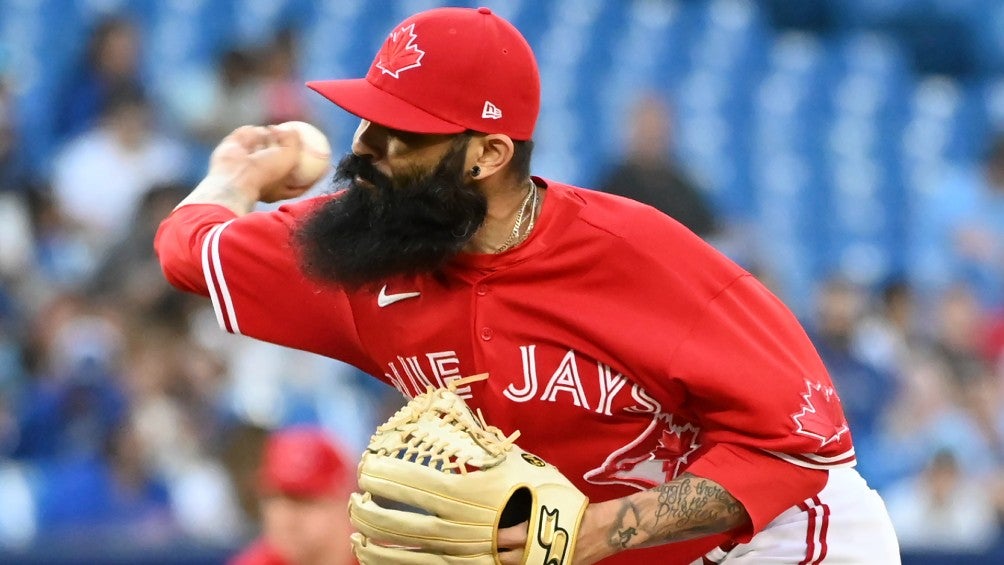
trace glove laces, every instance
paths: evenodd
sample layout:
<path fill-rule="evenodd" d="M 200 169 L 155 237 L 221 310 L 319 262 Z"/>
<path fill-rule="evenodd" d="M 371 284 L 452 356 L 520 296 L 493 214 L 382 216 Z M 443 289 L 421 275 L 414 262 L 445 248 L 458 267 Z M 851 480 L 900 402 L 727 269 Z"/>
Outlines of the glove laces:
<path fill-rule="evenodd" d="M 520 435 L 518 430 L 507 436 L 498 428 L 487 423 L 480 410 L 472 411 L 455 391 L 462 386 L 489 378 L 485 373 L 451 381 L 446 389 L 435 389 L 430 386 L 427 391 L 399 410 L 385 423 L 379 426 L 372 439 L 370 449 L 384 455 L 417 463 L 450 474 L 464 474 L 493 467 L 502 463 Z"/>

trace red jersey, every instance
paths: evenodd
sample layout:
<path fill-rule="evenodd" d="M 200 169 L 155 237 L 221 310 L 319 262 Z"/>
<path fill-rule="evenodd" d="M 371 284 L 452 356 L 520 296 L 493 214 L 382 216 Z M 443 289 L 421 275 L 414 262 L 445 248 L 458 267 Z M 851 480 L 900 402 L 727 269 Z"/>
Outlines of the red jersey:
<path fill-rule="evenodd" d="M 848 427 L 830 378 L 805 333 L 788 309 L 753 277 L 675 221 L 649 207 L 615 196 L 537 179 L 547 190 L 538 224 L 524 243 L 501 254 L 461 254 L 450 262 L 442 276 L 403 276 L 377 282 L 373 288 L 350 291 L 310 280 L 298 268 L 290 230 L 319 203 L 317 199 L 291 203 L 276 211 L 239 217 L 215 204 L 179 207 L 161 226 L 156 243 L 165 274 L 176 287 L 211 296 L 221 326 L 228 331 L 348 361 L 410 396 L 463 376 L 487 372 L 491 377 L 460 390 L 469 402 L 506 433 L 521 429 L 520 446 L 554 464 L 593 501 L 609 500 L 660 484 L 685 471 L 716 481 L 742 502 L 751 517 L 754 529 L 620 554 L 603 563 L 688 563 L 729 538 L 745 541 L 783 511 L 816 494 L 826 483 L 826 468 L 854 465 L 854 452 Z"/>

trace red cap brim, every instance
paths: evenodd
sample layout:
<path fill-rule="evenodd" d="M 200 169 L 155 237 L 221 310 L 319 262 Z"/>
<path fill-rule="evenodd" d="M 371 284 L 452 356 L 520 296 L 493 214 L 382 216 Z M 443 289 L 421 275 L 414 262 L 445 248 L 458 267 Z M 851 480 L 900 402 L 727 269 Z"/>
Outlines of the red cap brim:
<path fill-rule="evenodd" d="M 466 128 L 435 116 L 374 86 L 365 79 L 309 81 L 306 85 L 343 109 L 361 118 L 389 128 L 415 133 L 450 134 L 464 132 Z"/>

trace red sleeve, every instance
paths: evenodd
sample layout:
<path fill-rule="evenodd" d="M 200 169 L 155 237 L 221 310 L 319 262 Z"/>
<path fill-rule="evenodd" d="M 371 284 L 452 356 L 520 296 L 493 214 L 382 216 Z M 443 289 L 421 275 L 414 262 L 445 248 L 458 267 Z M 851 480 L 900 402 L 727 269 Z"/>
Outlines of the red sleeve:
<path fill-rule="evenodd" d="M 182 290 L 207 296 L 209 295 L 202 267 L 202 254 L 203 244 L 210 230 L 237 217 L 235 213 L 223 206 L 204 204 L 194 204 L 179 207 L 162 222 L 156 235 L 154 246 L 166 278 L 173 285 Z"/>
<path fill-rule="evenodd" d="M 847 423 L 829 377 L 811 342 L 789 310 L 754 278 L 744 274 L 714 297 L 670 359 L 669 373 L 683 382 L 692 408 L 701 421 L 703 442 L 712 446 L 688 468 L 689 472 L 718 482 L 742 503 L 752 518 L 755 533 L 784 510 L 815 495 L 825 485 L 827 468 L 853 465 L 854 453 Z"/>
<path fill-rule="evenodd" d="M 321 354 L 347 362 L 369 372 L 373 371 L 358 338 L 349 301 L 345 293 L 338 287 L 320 284 L 307 278 L 299 268 L 291 240 L 292 231 L 299 219 L 317 205 L 318 198 L 286 205 L 273 212 L 258 212 L 239 217 L 224 207 L 213 205 L 186 205 L 175 210 L 159 227 L 155 245 L 166 278 L 179 289 L 211 297 L 219 325 L 228 332 L 245 335 L 276 344 Z"/>
<path fill-rule="evenodd" d="M 753 528 L 734 536 L 735 540 L 741 543 L 747 542 L 784 511 L 818 494 L 826 484 L 828 475 L 827 471 L 800 467 L 758 450 L 737 445 L 717 444 L 688 467 L 687 472 L 716 482 L 738 500 L 750 516 Z"/>

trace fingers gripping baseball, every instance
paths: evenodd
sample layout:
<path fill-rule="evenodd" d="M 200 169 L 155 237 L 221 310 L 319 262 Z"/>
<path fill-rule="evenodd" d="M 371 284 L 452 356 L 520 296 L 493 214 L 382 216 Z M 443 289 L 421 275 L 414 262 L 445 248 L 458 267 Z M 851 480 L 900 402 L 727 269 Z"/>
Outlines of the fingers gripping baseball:
<path fill-rule="evenodd" d="M 479 412 L 476 416 L 452 390 L 432 390 L 414 399 L 375 432 L 359 466 L 359 485 L 365 493 L 352 496 L 349 515 L 358 532 L 352 541 L 357 555 L 362 563 L 462 563 L 467 565 L 524 564 L 566 565 L 571 563 L 575 539 L 588 500 L 557 469 L 515 445 L 518 432 L 507 437 L 499 430 L 485 423 Z M 392 508 L 376 502 L 386 500 L 411 506 L 415 511 Z"/>
<path fill-rule="evenodd" d="M 210 158 L 209 176 L 225 179 L 236 188 L 245 192 L 257 201 L 270 202 L 297 197 L 307 190 L 310 186 L 292 186 L 287 181 L 300 162 L 303 149 L 301 136 L 296 130 L 271 126 L 243 126 L 235 130 L 221 141 Z"/>

